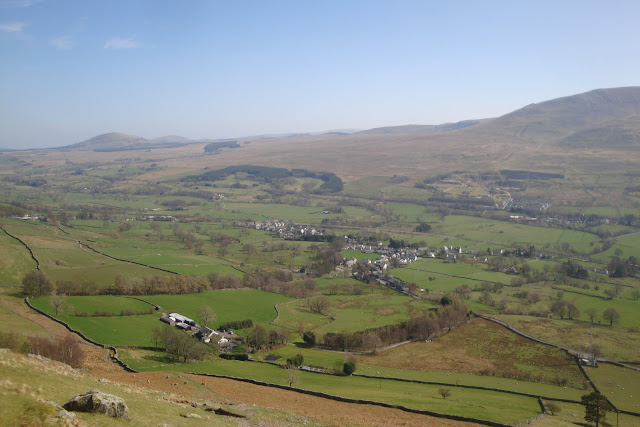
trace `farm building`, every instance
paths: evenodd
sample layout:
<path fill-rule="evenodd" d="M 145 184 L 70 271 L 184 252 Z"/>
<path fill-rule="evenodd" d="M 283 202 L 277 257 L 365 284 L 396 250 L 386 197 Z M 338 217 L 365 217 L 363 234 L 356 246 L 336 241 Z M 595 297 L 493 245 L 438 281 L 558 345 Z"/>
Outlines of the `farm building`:
<path fill-rule="evenodd" d="M 164 315 L 163 315 L 159 320 L 170 325 L 170 326 L 174 326 L 175 324 L 175 320 L 173 320 L 170 318 Z"/>
<path fill-rule="evenodd" d="M 176 324 L 175 322 L 175 327 L 179 328 L 180 329 L 185 330 L 185 331 L 190 329 L 191 328 L 190 325 L 187 324 L 182 322 L 177 322 Z"/>
<path fill-rule="evenodd" d="M 191 319 L 181 315 L 178 313 L 169 313 L 169 318 L 174 320 L 175 322 L 179 322 L 184 323 L 191 326 L 196 326 L 196 322 L 195 321 Z"/>
<path fill-rule="evenodd" d="M 194 337 L 198 338 L 201 342 L 208 343 L 217 336 L 219 335 L 217 332 L 209 328 L 201 326 L 198 330 L 194 335 Z"/>

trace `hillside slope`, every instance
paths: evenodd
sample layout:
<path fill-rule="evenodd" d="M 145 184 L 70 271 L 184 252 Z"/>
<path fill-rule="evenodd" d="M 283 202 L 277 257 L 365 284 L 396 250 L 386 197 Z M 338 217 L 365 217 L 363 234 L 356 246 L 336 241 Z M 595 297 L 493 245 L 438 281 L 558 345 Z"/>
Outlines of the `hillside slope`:
<path fill-rule="evenodd" d="M 536 104 L 532 104 L 478 126 L 478 131 L 506 137 L 513 137 L 526 141 L 538 143 L 563 143 L 567 141 L 585 140 L 585 145 L 591 147 L 610 147 L 609 143 L 618 139 L 615 135 L 618 129 L 622 129 L 621 135 L 640 131 L 640 87 L 627 87 L 623 88 L 600 89 L 576 95 L 559 98 Z M 626 142 L 623 147 L 629 147 Z"/>

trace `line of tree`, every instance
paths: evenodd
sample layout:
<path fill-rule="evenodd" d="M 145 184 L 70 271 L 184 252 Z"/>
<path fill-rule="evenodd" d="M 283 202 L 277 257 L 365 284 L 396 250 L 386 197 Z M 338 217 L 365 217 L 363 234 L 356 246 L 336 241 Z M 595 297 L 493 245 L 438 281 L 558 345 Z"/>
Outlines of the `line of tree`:
<path fill-rule="evenodd" d="M 589 277 L 588 271 L 585 268 L 571 260 L 562 263 L 558 267 L 558 271 L 563 274 L 567 276 L 579 279 L 588 279 Z"/>
<path fill-rule="evenodd" d="M 324 182 L 312 192 L 319 194 L 335 193 L 343 190 L 343 182 L 338 176 L 330 172 L 314 172 L 303 169 L 294 169 L 290 170 L 283 168 L 249 165 L 239 165 L 237 166 L 231 166 L 221 169 L 210 171 L 200 175 L 189 176 L 182 179 L 182 181 L 216 181 L 225 179 L 227 176 L 242 172 L 252 176 L 256 179 L 260 179 L 268 183 L 274 183 L 275 181 L 293 177 L 304 177 L 318 179 Z"/>
<path fill-rule="evenodd" d="M 254 326 L 253 320 L 251 319 L 244 319 L 246 320 L 234 321 L 228 322 L 221 325 L 220 324 L 220 329 L 243 329 L 250 328 Z"/>
<path fill-rule="evenodd" d="M 255 325 L 247 334 L 244 338 L 246 344 L 253 352 L 277 346 L 287 342 L 287 335 L 286 331 L 273 329 L 267 330 L 262 325 Z"/>

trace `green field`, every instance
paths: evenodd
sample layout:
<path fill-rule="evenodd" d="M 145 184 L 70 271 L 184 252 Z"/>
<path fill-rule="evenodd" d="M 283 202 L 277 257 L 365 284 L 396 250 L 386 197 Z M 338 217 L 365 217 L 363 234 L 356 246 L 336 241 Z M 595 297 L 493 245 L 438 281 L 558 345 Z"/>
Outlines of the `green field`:
<path fill-rule="evenodd" d="M 215 326 L 228 322 L 247 319 L 251 319 L 256 323 L 268 323 L 273 321 L 277 315 L 274 305 L 291 300 L 289 297 L 265 291 L 246 289 L 209 291 L 199 294 L 173 295 L 155 295 L 144 298 L 149 301 L 162 307 L 165 312 L 178 312 L 199 322 L 200 320 L 197 314 L 198 309 L 203 306 L 210 306 L 216 314 Z"/>
<path fill-rule="evenodd" d="M 259 290 L 240 289 L 242 290 L 233 290 L 210 291 L 199 294 L 146 296 L 142 298 L 161 306 L 165 312 L 178 312 L 199 322 L 197 311 L 201 306 L 210 306 L 217 315 L 215 325 L 237 320 L 251 319 L 256 323 L 265 323 L 273 321 L 276 317 L 275 304 L 289 300 L 288 297 Z M 92 339 L 103 344 L 130 346 L 152 346 L 152 329 L 159 325 L 160 313 L 149 315 L 120 316 L 108 317 L 77 317 L 68 312 L 57 317 L 66 322 L 72 327 L 82 332 Z M 100 296 L 68 297 L 75 310 L 89 311 L 99 307 L 109 307 L 119 314 L 118 308 L 140 307 L 145 310 L 151 306 L 138 301 L 122 297 Z M 32 300 L 33 305 L 54 316 L 55 311 L 48 303 L 47 297 L 40 297 Z"/>
<path fill-rule="evenodd" d="M 632 369 L 620 367 L 603 363 L 600 363 L 597 368 L 587 368 L 587 373 L 592 380 L 604 395 L 615 405 L 620 409 L 633 412 L 640 413 L 640 401 L 638 398 L 640 395 L 640 372 Z"/>
<path fill-rule="evenodd" d="M 557 244 L 567 243 L 574 249 L 589 252 L 592 243 L 596 243 L 601 239 L 592 234 L 574 230 L 568 230 L 519 224 L 474 217 L 450 215 L 445 218 L 443 223 L 434 225 L 431 232 L 437 234 L 443 234 L 462 237 L 485 242 L 492 242 L 492 248 L 494 244 L 503 245 L 513 245 L 526 247 L 533 245 L 540 249 L 548 247 L 554 249 Z"/>
<path fill-rule="evenodd" d="M 469 263 L 443 261 L 438 259 L 423 259 L 401 268 L 391 270 L 392 275 L 406 282 L 415 282 L 419 287 L 431 290 L 446 291 L 452 292 L 457 286 L 466 285 L 472 289 L 478 287 L 483 281 L 492 282 L 500 282 L 504 284 L 508 284 L 514 276 L 488 270 L 485 265 L 480 263 L 468 264 Z"/>
<path fill-rule="evenodd" d="M 10 237 L 5 233 L 0 230 L 0 286 L 19 286 L 24 275 L 28 272 L 36 268 L 36 264 L 33 260 L 25 247 L 16 240 Z"/>
<path fill-rule="evenodd" d="M 330 306 L 325 315 L 314 313 L 308 308 L 306 300 L 299 300 L 284 304 L 280 306 L 280 316 L 276 324 L 294 330 L 301 321 L 308 330 L 312 330 L 319 336 L 329 333 L 354 332 L 398 323 L 408 318 L 410 314 L 424 313 L 436 305 L 426 300 L 417 300 L 380 287 L 361 295 L 329 295 Z"/>

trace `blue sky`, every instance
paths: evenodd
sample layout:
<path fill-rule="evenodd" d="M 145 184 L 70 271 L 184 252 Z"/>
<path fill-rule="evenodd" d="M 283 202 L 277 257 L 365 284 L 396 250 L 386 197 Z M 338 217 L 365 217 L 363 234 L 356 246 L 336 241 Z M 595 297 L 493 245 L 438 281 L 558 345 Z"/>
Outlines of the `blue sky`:
<path fill-rule="evenodd" d="M 528 104 L 599 88 L 640 85 L 640 1 L 438 1 L 187 1 L 0 0 L 0 148 L 27 148 L 69 145 L 112 130 L 150 138 L 173 134 L 194 138 L 221 138 L 270 133 L 299 132 L 409 124 L 433 124 L 502 115 Z"/>

